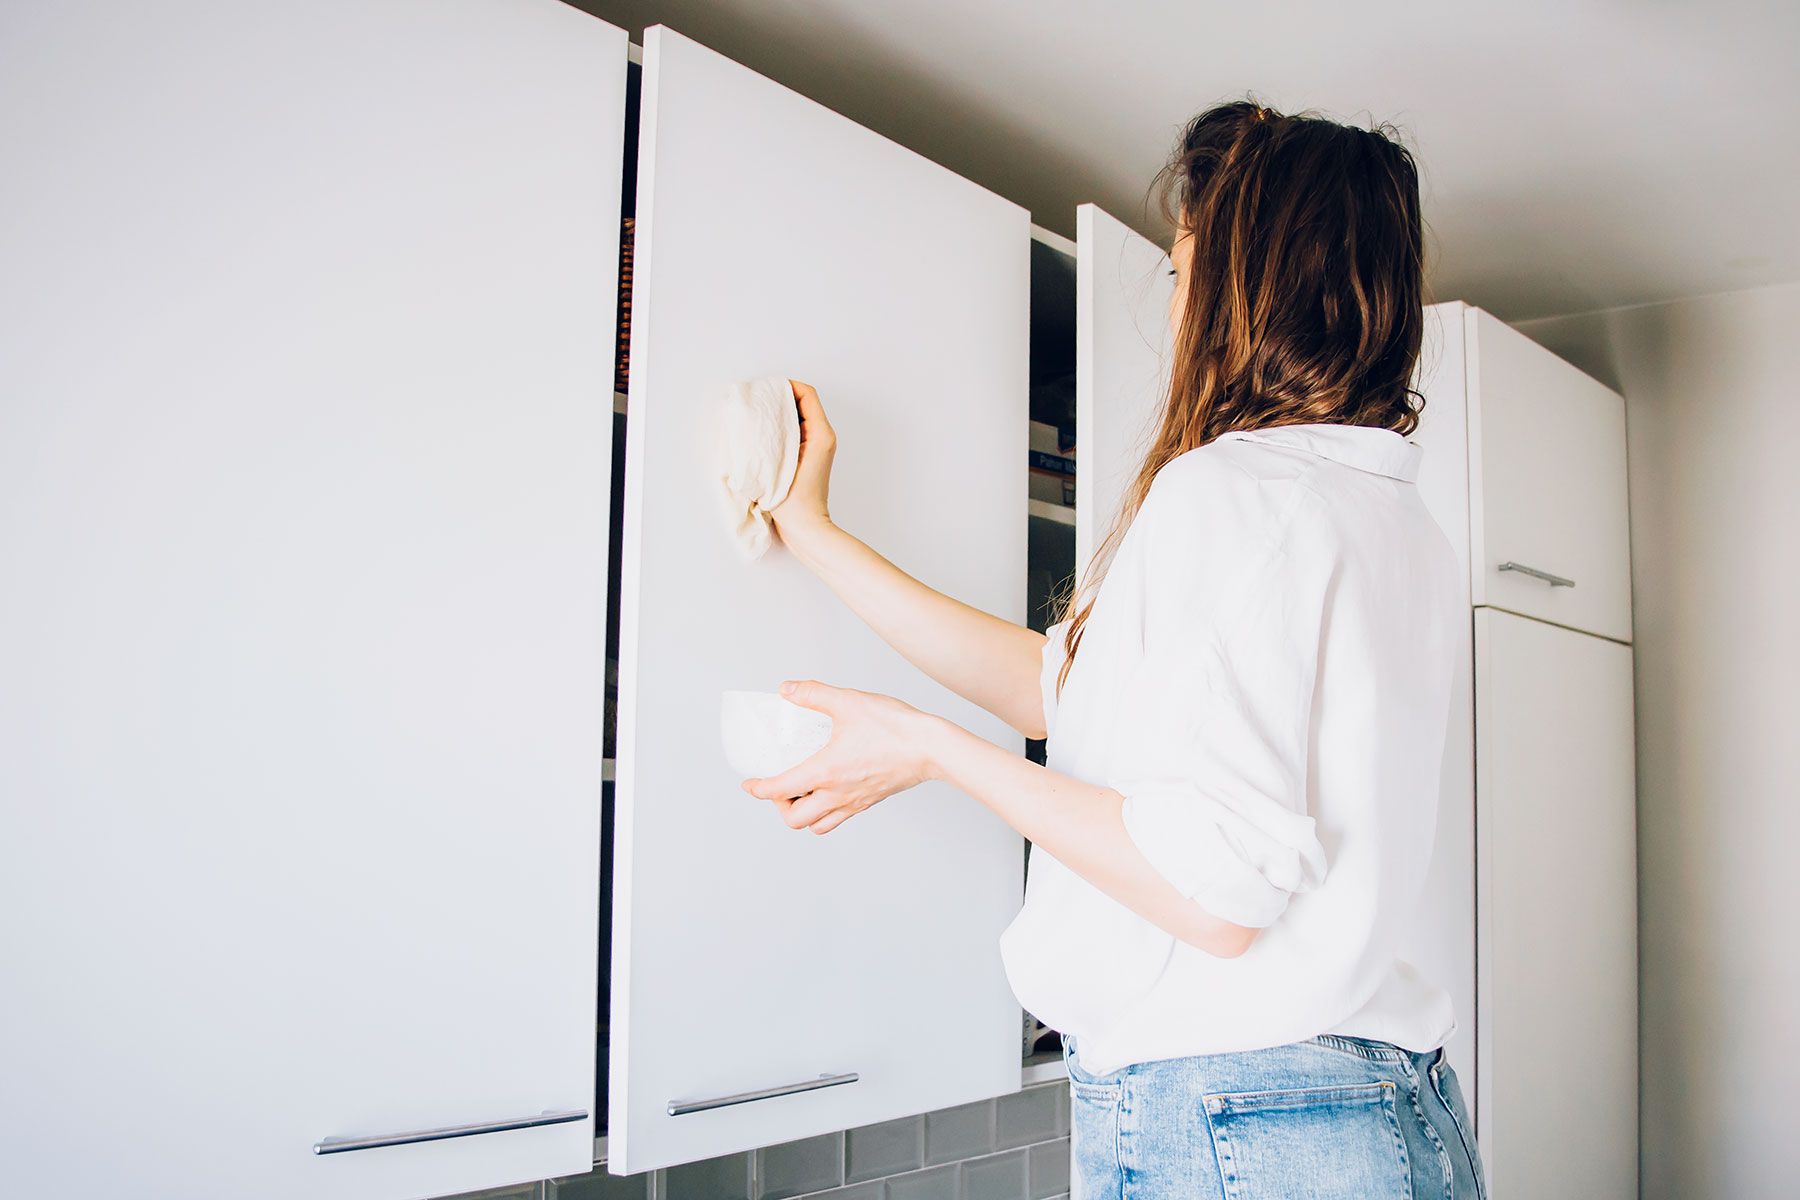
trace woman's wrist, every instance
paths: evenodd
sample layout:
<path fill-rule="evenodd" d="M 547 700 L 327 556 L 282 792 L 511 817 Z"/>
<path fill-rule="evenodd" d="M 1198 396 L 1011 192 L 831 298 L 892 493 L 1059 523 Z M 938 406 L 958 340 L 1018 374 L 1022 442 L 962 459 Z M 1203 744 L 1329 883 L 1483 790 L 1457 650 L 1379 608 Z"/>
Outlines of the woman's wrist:
<path fill-rule="evenodd" d="M 843 531 L 836 526 L 827 513 L 820 512 L 815 514 L 797 514 L 776 517 L 777 530 L 782 541 L 793 554 L 810 567 L 817 561 L 834 535 L 842 535 Z"/>
<path fill-rule="evenodd" d="M 922 752 L 925 777 L 929 780 L 955 782 L 957 768 L 967 741 L 978 739 L 966 729 L 947 719 L 933 714 L 920 713 L 922 720 L 917 744 Z"/>

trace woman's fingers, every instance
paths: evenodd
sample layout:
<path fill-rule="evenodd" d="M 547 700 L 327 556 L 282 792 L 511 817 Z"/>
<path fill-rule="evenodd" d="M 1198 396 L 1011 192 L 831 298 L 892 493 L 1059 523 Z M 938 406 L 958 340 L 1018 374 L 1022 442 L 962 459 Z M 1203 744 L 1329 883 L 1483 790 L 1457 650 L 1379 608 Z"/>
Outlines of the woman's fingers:
<path fill-rule="evenodd" d="M 830 435 L 832 431 L 817 392 L 813 387 L 800 381 L 789 379 L 801 418 L 803 437 L 815 434 Z"/>
<path fill-rule="evenodd" d="M 829 818 L 845 806 L 845 798 L 829 790 L 819 790 L 795 800 L 787 812 L 783 814 L 785 822 L 793 829 L 801 829 L 813 827 L 818 823 Z"/>
<path fill-rule="evenodd" d="M 771 801 L 783 823 L 796 830 L 807 829 L 816 834 L 828 833 L 850 818 L 857 811 L 841 797 L 828 791 L 818 791 L 793 799 L 779 798 Z"/>
<path fill-rule="evenodd" d="M 849 809 L 841 809 L 825 817 L 809 827 L 810 831 L 816 835 L 822 835 L 830 832 L 854 815 L 854 811 Z"/>
<path fill-rule="evenodd" d="M 824 785 L 828 773 L 825 764 L 818 761 L 820 755 L 815 755 L 775 777 L 745 779 L 741 786 L 754 797 L 771 800 L 792 800 L 803 796 Z"/>
<path fill-rule="evenodd" d="M 780 694 L 792 703 L 830 715 L 834 714 L 848 689 L 837 688 L 815 680 L 787 680 L 780 685 Z"/>
<path fill-rule="evenodd" d="M 811 534 L 825 529 L 830 523 L 828 504 L 829 482 L 835 447 L 835 437 L 815 389 L 799 381 L 789 380 L 800 417 L 800 444 L 797 468 L 786 498 L 770 511 L 777 533 L 790 549 L 795 548 L 797 538 L 803 541 Z"/>

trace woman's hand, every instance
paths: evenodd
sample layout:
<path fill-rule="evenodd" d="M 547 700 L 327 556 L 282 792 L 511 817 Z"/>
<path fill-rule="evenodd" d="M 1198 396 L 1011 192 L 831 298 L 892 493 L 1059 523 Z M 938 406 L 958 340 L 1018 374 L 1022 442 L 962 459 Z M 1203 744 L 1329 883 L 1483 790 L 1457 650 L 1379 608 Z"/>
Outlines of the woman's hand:
<path fill-rule="evenodd" d="M 836 439 L 815 389 L 797 380 L 790 380 L 800 419 L 801 443 L 795 478 L 786 499 L 769 512 L 777 533 L 785 543 L 831 524 L 828 508 L 829 479 L 836 446 Z"/>
<path fill-rule="evenodd" d="M 788 700 L 831 716 L 833 724 L 832 738 L 820 751 L 777 777 L 743 780 L 742 787 L 753 796 L 773 801 L 788 826 L 824 835 L 885 798 L 936 777 L 930 751 L 944 722 L 889 696 L 833 687 L 814 681 L 788 682 L 780 690 Z"/>

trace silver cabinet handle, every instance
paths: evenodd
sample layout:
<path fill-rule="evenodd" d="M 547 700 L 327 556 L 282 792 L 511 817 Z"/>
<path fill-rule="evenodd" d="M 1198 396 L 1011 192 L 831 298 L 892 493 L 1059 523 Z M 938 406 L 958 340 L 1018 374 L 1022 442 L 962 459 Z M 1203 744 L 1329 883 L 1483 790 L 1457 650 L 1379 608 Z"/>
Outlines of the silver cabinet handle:
<path fill-rule="evenodd" d="M 814 1079 L 717 1097 L 684 1101 L 669 1101 L 667 1109 L 669 1116 L 677 1116 L 766 1099 L 848 1084 L 859 1081 L 859 1073 L 851 1072 L 840 1074 L 823 1074 Z"/>
<path fill-rule="evenodd" d="M 1515 562 L 1510 561 L 1499 564 L 1497 569 L 1502 572 L 1515 572 L 1541 580 L 1553 587 L 1574 587 L 1576 582 L 1571 579 Z"/>
<path fill-rule="evenodd" d="M 313 1153 L 321 1155 L 442 1140 L 515 1130 L 565 1124 L 585 1120 L 588 1116 L 587 1110 L 546 1111 L 537 1115 L 504 1120 L 360 1137 L 328 1137 L 313 1145 Z"/>

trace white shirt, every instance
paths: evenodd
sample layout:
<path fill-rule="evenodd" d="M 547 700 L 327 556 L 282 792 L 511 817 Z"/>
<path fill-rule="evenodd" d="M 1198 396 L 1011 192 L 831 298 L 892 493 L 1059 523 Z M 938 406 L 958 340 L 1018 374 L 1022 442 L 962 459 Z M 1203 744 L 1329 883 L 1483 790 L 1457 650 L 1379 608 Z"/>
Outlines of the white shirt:
<path fill-rule="evenodd" d="M 1157 475 L 1101 586 L 1060 700 L 1055 693 L 1064 626 L 1051 627 L 1041 667 L 1050 769 L 1120 792 L 1127 831 L 1151 865 L 1215 916 L 1266 930 L 1242 957 L 1222 959 L 1185 944 L 1111 899 L 1034 846 L 1024 908 L 1001 938 L 1006 970 L 1021 1004 L 1052 1028 L 1076 1035 L 1083 1068 L 1100 1074 L 1137 1061 L 1268 1047 L 1331 1032 L 1382 1040 L 1420 1051 L 1439 1047 L 1455 1027 L 1449 997 L 1398 959 L 1399 939 L 1421 894 L 1433 843 L 1460 604 L 1454 552 L 1415 488 L 1421 449 L 1390 430 L 1312 423 L 1229 434 L 1171 460 Z"/>

